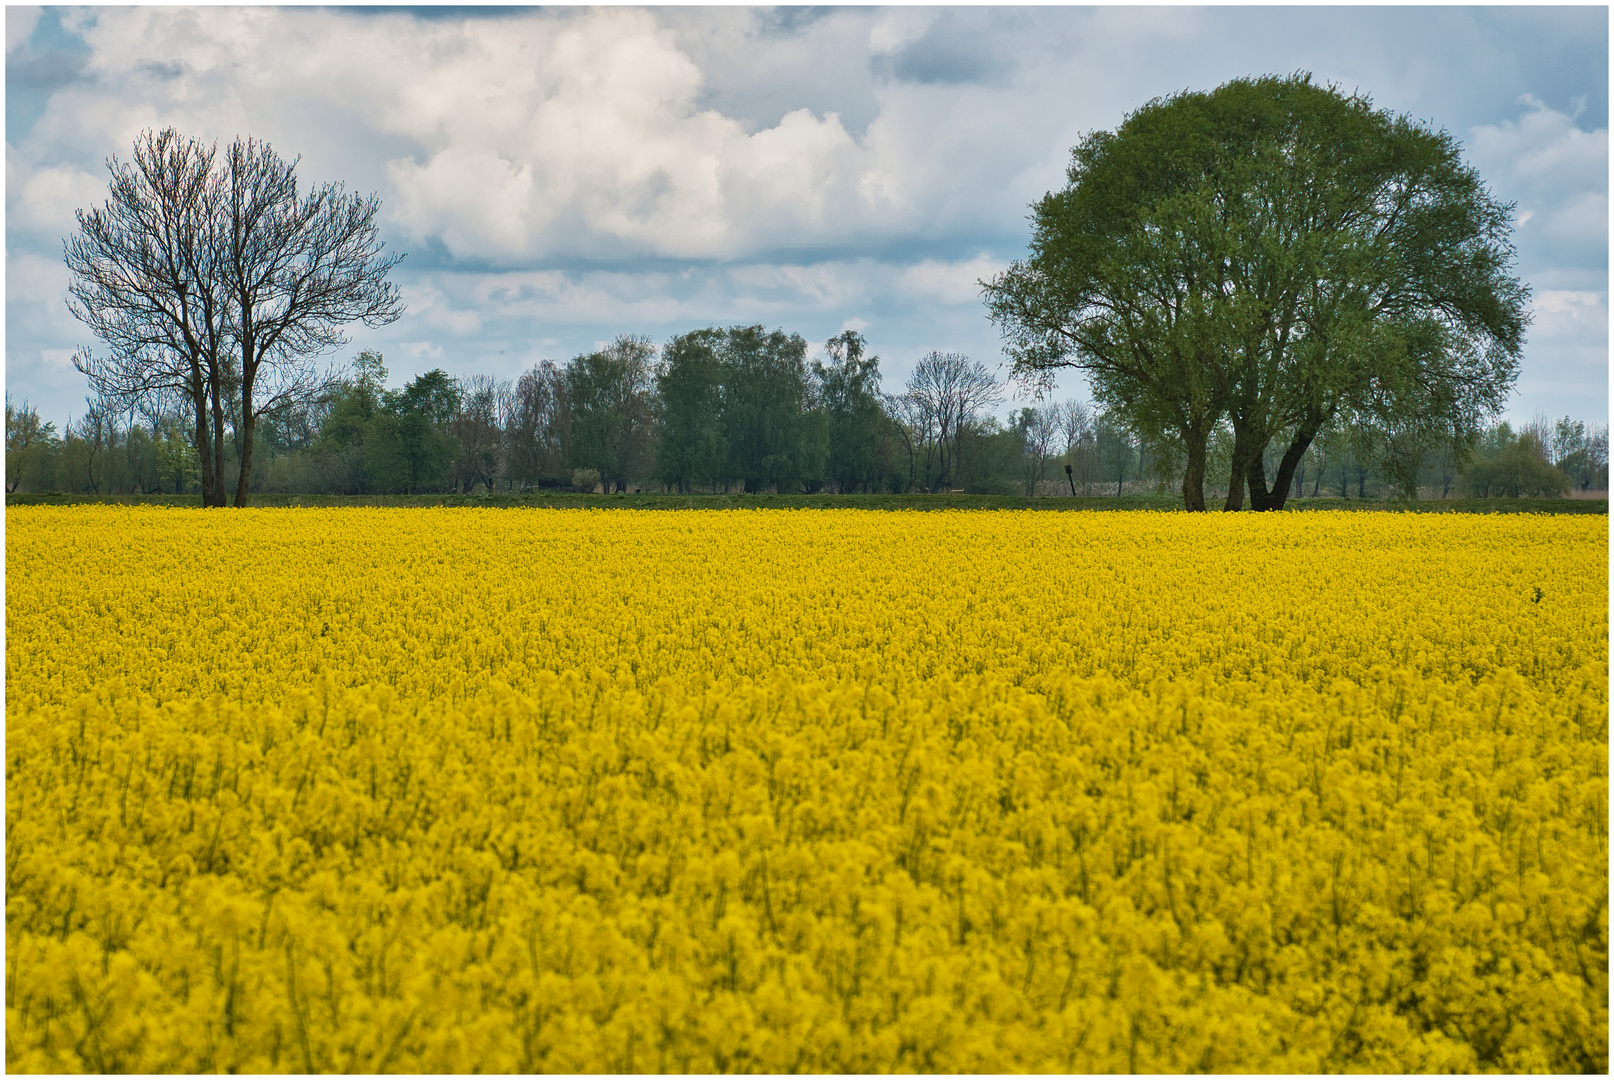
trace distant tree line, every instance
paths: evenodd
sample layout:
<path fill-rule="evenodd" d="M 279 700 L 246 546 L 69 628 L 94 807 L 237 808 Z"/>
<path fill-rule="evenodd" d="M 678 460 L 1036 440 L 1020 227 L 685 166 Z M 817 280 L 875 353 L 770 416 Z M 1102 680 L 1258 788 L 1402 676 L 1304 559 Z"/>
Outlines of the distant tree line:
<path fill-rule="evenodd" d="M 364 350 L 320 391 L 258 415 L 248 481 L 239 485 L 245 437 L 240 398 L 224 397 L 217 483 L 264 493 L 389 494 L 552 490 L 702 492 L 962 492 L 1089 497 L 1175 491 L 1182 481 L 1186 453 L 1180 443 L 1081 401 L 1040 401 L 997 416 L 1008 389 L 983 365 L 959 354 L 932 352 L 918 361 L 899 393 L 883 393 L 878 359 L 856 331 L 835 336 L 812 358 L 802 336 L 756 326 L 691 330 L 658 348 L 647 337 L 627 336 L 567 362 L 541 361 L 513 381 L 432 370 L 391 388 L 382 355 Z M 1484 428 L 1477 439 L 1352 416 L 1325 426 L 1293 465 L 1293 497 L 1371 499 L 1566 495 L 1608 488 L 1608 428 L 1566 418 Z M 29 405 L 6 402 L 6 490 L 87 494 L 202 494 L 205 477 L 187 396 L 148 397 L 132 408 L 111 397 L 87 397 L 85 412 L 59 430 Z M 1231 476 L 1238 436 L 1223 422 L 1206 439 L 1207 477 Z M 1229 497 L 1211 481 L 1211 497 Z"/>

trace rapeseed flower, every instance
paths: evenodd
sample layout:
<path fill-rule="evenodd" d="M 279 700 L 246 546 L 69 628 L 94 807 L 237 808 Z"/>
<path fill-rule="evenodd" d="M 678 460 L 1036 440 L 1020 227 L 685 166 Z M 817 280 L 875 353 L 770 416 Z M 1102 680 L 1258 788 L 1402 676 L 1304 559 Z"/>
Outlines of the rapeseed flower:
<path fill-rule="evenodd" d="M 1057 1071 L 1607 1071 L 1607 527 L 1605 518 L 1512 516 L 370 510 L 185 511 L 85 506 L 7 510 L 7 1066 L 14 1071 Z"/>

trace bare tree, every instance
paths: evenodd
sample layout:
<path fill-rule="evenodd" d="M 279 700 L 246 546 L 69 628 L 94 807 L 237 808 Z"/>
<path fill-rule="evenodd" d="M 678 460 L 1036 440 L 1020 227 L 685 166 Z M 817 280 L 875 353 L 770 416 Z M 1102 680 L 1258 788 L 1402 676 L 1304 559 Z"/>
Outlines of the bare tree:
<path fill-rule="evenodd" d="M 105 477 L 106 456 L 117 442 L 116 415 L 115 406 L 106 400 L 86 397 L 86 413 L 76 424 L 69 420 L 66 430 L 70 438 L 75 437 L 81 443 L 85 481 L 92 493 L 100 494 Z"/>
<path fill-rule="evenodd" d="M 509 382 L 496 380 L 484 374 L 476 374 L 463 381 L 461 404 L 448 427 L 461 448 L 455 468 L 467 491 L 480 481 L 491 494 L 496 480 L 505 473 L 506 467 L 503 433 L 503 425 L 512 393 Z"/>
<path fill-rule="evenodd" d="M 234 503 L 246 505 L 251 474 L 255 426 L 260 416 L 322 393 L 327 383 L 311 366 L 311 358 L 347 341 L 340 328 L 353 321 L 376 327 L 396 319 L 403 310 L 387 274 L 402 256 L 384 256 L 377 232 L 378 197 L 347 196 L 340 184 L 321 185 L 299 195 L 294 161 L 282 161 L 265 142 L 236 139 L 220 162 L 216 149 L 167 129 L 137 138 L 133 164 L 110 161 L 111 198 L 103 208 L 78 215 L 80 231 L 65 244 L 73 313 L 111 348 L 105 359 L 82 350 L 74 361 L 100 397 L 129 404 L 151 393 L 182 391 L 191 399 L 202 462 L 204 505 L 224 505 L 224 431 L 227 410 L 239 445 L 240 470 Z"/>
<path fill-rule="evenodd" d="M 545 483 L 557 483 L 563 475 L 569 475 L 570 433 L 570 411 L 563 372 L 553 360 L 544 360 L 519 377 L 513 391 L 510 417 L 504 427 L 509 475 L 523 486 Z"/>
<path fill-rule="evenodd" d="M 1053 403 L 1022 409 L 1017 426 L 1021 433 L 1025 466 L 1026 495 L 1035 495 L 1037 485 L 1045 478 L 1048 460 L 1056 455 L 1062 430 L 1062 406 Z"/>
<path fill-rule="evenodd" d="M 1060 438 L 1063 444 L 1063 453 L 1070 467 L 1071 485 L 1081 483 L 1083 496 L 1090 495 L 1091 485 L 1097 480 L 1099 472 L 1095 419 L 1094 413 L 1089 405 L 1077 399 L 1069 399 L 1056 407 Z"/>
<path fill-rule="evenodd" d="M 1538 410 L 1529 421 L 1521 426 L 1518 433 L 1521 438 L 1528 436 L 1533 440 L 1544 458 L 1551 464 L 1557 465 L 1560 461 L 1554 452 L 1554 425 L 1544 412 Z"/>
<path fill-rule="evenodd" d="M 311 357 L 347 343 L 342 327 L 355 321 L 372 328 L 395 321 L 403 313 L 396 286 L 386 277 L 403 256 L 384 256 L 376 222 L 381 204 L 377 196 L 348 195 L 340 184 L 322 184 L 299 196 L 295 169 L 299 158 L 286 163 L 265 143 L 250 138 L 233 142 L 226 152 L 222 258 L 224 285 L 232 305 L 232 335 L 238 347 L 241 412 L 241 466 L 235 505 L 246 505 L 256 422 L 261 415 L 322 392 L 327 382 L 311 367 Z"/>
<path fill-rule="evenodd" d="M 1063 441 L 1063 452 L 1068 455 L 1073 453 L 1083 441 L 1092 437 L 1093 427 L 1093 416 L 1089 406 L 1077 399 L 1070 399 L 1054 407 L 1059 433 Z"/>
<path fill-rule="evenodd" d="M 65 242 L 65 260 L 71 275 L 69 310 L 112 350 L 105 358 L 81 348 L 72 362 L 87 376 L 98 399 L 132 402 L 151 394 L 179 393 L 189 401 L 199 456 L 204 506 L 223 505 L 223 421 L 220 390 L 229 343 L 229 311 L 217 260 L 222 186 L 214 169 L 216 150 L 169 130 L 143 133 L 135 142 L 132 162 L 109 159 L 110 198 L 101 208 L 76 213 L 80 231 Z"/>
<path fill-rule="evenodd" d="M 932 489 L 937 492 L 950 483 L 956 472 L 964 428 L 974 421 L 979 411 L 1001 401 L 1003 388 L 983 365 L 957 353 L 942 353 L 933 351 L 920 360 L 911 374 L 906 387 L 907 396 L 914 400 L 928 427 L 934 425 L 940 468 Z"/>

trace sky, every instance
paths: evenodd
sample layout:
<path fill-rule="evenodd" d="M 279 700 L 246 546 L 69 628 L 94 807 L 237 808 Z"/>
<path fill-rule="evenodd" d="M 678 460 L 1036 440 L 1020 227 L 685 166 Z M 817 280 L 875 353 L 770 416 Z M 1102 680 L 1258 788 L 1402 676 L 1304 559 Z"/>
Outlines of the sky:
<path fill-rule="evenodd" d="M 406 258 L 393 273 L 408 311 L 384 329 L 351 328 L 351 343 L 327 358 L 339 366 L 365 348 L 382 352 L 394 386 L 432 368 L 513 379 L 543 358 L 565 361 L 628 332 L 665 340 L 703 326 L 761 324 L 801 334 L 819 355 L 827 338 L 854 328 L 880 358 L 885 390 L 899 391 L 914 363 L 929 350 L 962 352 L 1007 376 L 1001 336 L 987 318 L 978 284 L 1027 254 L 1029 205 L 1063 184 L 1071 146 L 1155 98 L 1240 77 L 1301 72 L 1454 135 L 1494 196 L 1515 204 L 1516 273 L 1531 289 L 1533 318 L 1509 415 L 1608 420 L 1608 9 L 1604 7 L 497 7 L 184 7 L 32 8 L 6 7 L 5 392 L 59 425 L 83 413 L 87 383 L 70 365 L 76 348 L 100 344 L 68 313 L 63 241 L 76 229 L 75 212 L 106 200 L 109 157 L 127 158 L 141 130 L 168 126 L 210 142 L 254 135 L 297 164 L 303 184 L 333 182 L 382 197 L 382 238 Z M 1062 376 L 1055 396 L 1088 396 L 1075 372 Z"/>

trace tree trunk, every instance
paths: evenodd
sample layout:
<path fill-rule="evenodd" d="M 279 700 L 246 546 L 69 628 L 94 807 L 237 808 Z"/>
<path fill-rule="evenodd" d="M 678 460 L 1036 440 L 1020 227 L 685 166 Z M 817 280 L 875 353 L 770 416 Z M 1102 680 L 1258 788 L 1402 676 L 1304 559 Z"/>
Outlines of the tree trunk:
<path fill-rule="evenodd" d="M 239 508 L 248 505 L 249 495 L 249 486 L 254 453 L 256 418 L 244 402 L 243 409 L 243 442 L 241 454 L 240 470 L 235 497 L 234 505 Z"/>
<path fill-rule="evenodd" d="M 221 399 L 222 387 L 215 387 L 212 397 L 213 428 L 212 432 L 215 476 L 214 489 L 214 500 L 210 505 L 222 507 L 227 505 L 227 496 L 225 490 L 225 476 L 223 472 L 224 448 L 225 442 L 223 430 L 223 412 Z"/>
<path fill-rule="evenodd" d="M 216 506 L 215 498 L 219 483 L 211 446 L 208 428 L 206 393 L 193 383 L 193 399 L 196 409 L 196 431 L 195 438 L 198 455 L 203 507 Z"/>
<path fill-rule="evenodd" d="M 1202 435 L 1197 438 L 1190 434 L 1186 439 L 1187 449 L 1187 465 L 1182 486 L 1185 510 L 1192 512 L 1204 512 L 1206 508 L 1203 488 L 1207 455 L 1206 438 Z"/>
<path fill-rule="evenodd" d="M 1246 470 L 1246 477 L 1250 498 L 1251 509 L 1257 511 L 1266 511 L 1274 508 L 1272 504 L 1272 493 L 1268 490 L 1264 468 L 1264 447 L 1263 452 L 1257 453 L 1252 457 Z"/>
<path fill-rule="evenodd" d="M 238 508 L 248 505 L 256 419 L 253 406 L 253 395 L 258 357 L 252 336 L 245 336 L 242 352 L 241 423 L 240 467 L 234 505 Z"/>
<path fill-rule="evenodd" d="M 1234 439 L 1227 497 L 1224 504 L 1224 513 L 1243 510 L 1245 484 L 1249 468 L 1250 444 L 1254 441 L 1245 430 L 1235 424 L 1234 429 Z"/>
<path fill-rule="evenodd" d="M 1270 509 L 1282 510 L 1288 497 L 1297 467 L 1315 436 L 1320 425 L 1312 424 L 1304 424 L 1298 428 L 1290 446 L 1281 460 L 1269 500 Z M 1304 480 L 1301 484 L 1302 494 Z"/>

